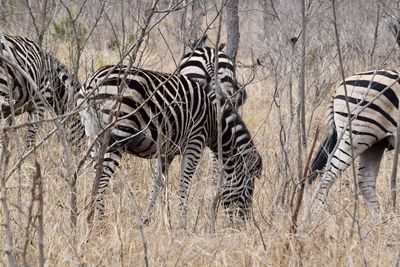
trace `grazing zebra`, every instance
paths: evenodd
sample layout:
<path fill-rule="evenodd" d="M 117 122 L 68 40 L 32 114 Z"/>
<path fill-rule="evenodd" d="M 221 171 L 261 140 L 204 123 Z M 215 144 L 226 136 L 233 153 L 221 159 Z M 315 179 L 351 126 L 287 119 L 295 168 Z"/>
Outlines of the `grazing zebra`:
<path fill-rule="evenodd" d="M 361 192 L 371 213 L 375 215 L 379 214 L 380 209 L 376 192 L 376 179 L 383 153 L 385 149 L 392 150 L 394 147 L 396 130 L 399 116 L 400 74 L 390 70 L 374 70 L 356 74 L 346 79 L 339 86 L 333 99 L 328 116 L 329 127 L 328 132 L 312 164 L 312 170 L 309 180 L 310 184 L 316 177 L 317 172 L 325 168 L 319 188 L 316 193 L 317 209 L 323 209 L 329 189 L 340 174 L 349 167 L 352 161 L 352 155 L 360 157 L 358 173 L 358 185 Z M 349 116 L 347 103 L 350 109 L 351 129 L 349 125 Z M 327 166 L 329 157 L 332 161 Z"/>
<path fill-rule="evenodd" d="M 184 55 L 178 65 L 178 72 L 200 83 L 202 87 L 208 90 L 210 89 L 215 91 L 216 85 L 215 76 L 215 57 L 218 56 L 218 83 L 225 98 L 230 100 L 235 107 L 239 107 L 243 105 L 247 97 L 245 89 L 240 87 L 235 77 L 234 64 L 227 54 L 223 50 L 225 44 L 220 44 L 217 51 L 213 48 L 206 45 L 207 41 L 207 34 L 198 41 L 193 43 L 191 47 L 193 50 Z M 215 93 L 211 96 L 215 99 Z"/>
<path fill-rule="evenodd" d="M 29 121 L 37 121 L 43 118 L 46 108 L 50 107 L 54 110 L 56 114 L 64 114 L 67 110 L 68 101 L 71 96 L 75 97 L 80 87 L 79 83 L 69 75 L 65 67 L 56 58 L 42 50 L 36 43 L 26 38 L 16 36 L 12 36 L 0 33 L 0 42 L 1 46 L 0 55 L 0 115 L 2 119 L 9 118 L 13 115 L 17 116 L 27 111 L 29 117 Z M 73 121 L 69 122 L 72 126 L 72 138 L 78 141 L 84 136 L 83 126 L 78 118 Z M 37 130 L 35 125 L 31 124 L 28 126 L 27 141 L 27 148 L 30 149 L 34 144 Z M 36 91 L 28 79 L 16 66 L 21 68 L 31 80 L 38 87 L 39 91 Z M 74 104 L 74 100 L 69 101 Z"/>
<path fill-rule="evenodd" d="M 245 88 L 240 88 L 239 84 L 236 79 L 234 64 L 227 54 L 223 51 L 225 44 L 220 44 L 218 47 L 218 51 L 214 48 L 207 45 L 208 38 L 205 34 L 202 38 L 190 44 L 191 51 L 185 54 L 178 65 L 178 72 L 201 84 L 201 88 L 208 90 L 213 90 L 214 94 L 211 94 L 212 100 L 215 104 L 216 98 L 216 91 L 215 68 L 216 54 L 218 57 L 218 84 L 225 99 L 229 100 L 234 107 L 239 107 L 243 105 L 247 97 Z M 218 172 L 219 167 L 217 159 L 212 152 L 211 154 L 212 170 L 213 170 L 214 184 L 216 184 L 219 171 Z M 161 186 L 164 184 L 160 181 L 154 186 Z M 152 190 L 158 191 L 154 187 Z"/>
<path fill-rule="evenodd" d="M 200 88 L 200 84 L 182 75 L 171 75 L 125 66 L 108 66 L 100 69 L 86 81 L 78 98 L 78 105 L 87 102 L 88 108 L 80 113 L 85 126 L 86 134 L 92 139 L 111 123 L 108 147 L 104 156 L 103 169 L 97 189 L 96 206 L 100 213 L 104 213 L 103 195 L 111 177 L 119 166 L 123 151 L 147 159 L 159 157 L 162 173 L 157 175 L 165 175 L 168 171 L 168 166 L 176 155 L 182 155 L 179 197 L 180 201 L 181 223 L 186 221 L 189 186 L 204 147 L 209 147 L 213 153 L 217 154 L 217 128 L 216 107 L 211 101 L 208 95 L 213 96 L 213 91 Z M 229 104 L 223 112 L 222 127 L 223 162 L 225 166 L 225 181 L 223 186 L 221 202 L 231 215 L 236 214 L 242 219 L 247 217 L 251 203 L 254 184 L 254 177 L 260 175 L 262 167 L 262 160 L 253 144 L 249 131 L 233 107 Z"/>

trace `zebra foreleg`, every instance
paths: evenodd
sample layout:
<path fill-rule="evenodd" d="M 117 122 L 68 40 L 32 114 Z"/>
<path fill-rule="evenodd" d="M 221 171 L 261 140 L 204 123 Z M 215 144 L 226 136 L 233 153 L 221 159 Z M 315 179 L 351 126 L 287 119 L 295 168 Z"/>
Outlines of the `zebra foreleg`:
<path fill-rule="evenodd" d="M 359 189 L 364 198 L 369 209 L 373 216 L 378 216 L 380 212 L 380 208 L 376 192 L 376 179 L 378 174 L 381 161 L 384 151 L 386 147 L 384 143 L 380 142 L 372 146 L 372 147 L 360 154 L 360 163 L 358 175 L 358 183 Z"/>
<path fill-rule="evenodd" d="M 166 176 L 168 172 L 169 167 L 173 159 L 172 157 L 160 157 L 157 161 L 157 165 L 155 170 L 154 175 L 152 182 L 150 193 L 149 203 L 146 211 L 146 215 L 144 217 L 144 222 L 147 226 L 149 224 L 151 220 L 151 216 L 153 212 L 155 204 L 160 194 L 161 189 L 164 189 L 166 185 Z"/>
<path fill-rule="evenodd" d="M 251 214 L 251 201 L 254 188 L 254 181 L 242 181 L 238 180 L 233 183 L 225 185 L 222 191 L 221 199 L 221 203 L 229 216 L 230 224 L 233 227 L 239 229 L 244 229 L 246 226 L 246 221 L 250 218 Z"/>

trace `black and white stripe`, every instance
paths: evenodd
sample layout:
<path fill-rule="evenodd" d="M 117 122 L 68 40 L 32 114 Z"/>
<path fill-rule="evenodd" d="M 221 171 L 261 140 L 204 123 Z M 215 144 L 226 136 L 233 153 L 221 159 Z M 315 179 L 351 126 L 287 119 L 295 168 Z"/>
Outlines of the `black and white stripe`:
<path fill-rule="evenodd" d="M 218 85 L 225 100 L 229 100 L 232 105 L 238 108 L 245 103 L 247 96 L 245 88 L 241 88 L 236 80 L 235 67 L 232 61 L 224 51 L 224 44 L 220 44 L 218 47 L 218 51 L 213 47 L 207 46 L 208 38 L 206 34 L 202 38 L 190 44 L 191 51 L 185 54 L 182 58 L 178 66 L 178 72 L 201 84 L 202 89 L 211 90 L 215 93 L 210 95 L 212 102 L 216 102 L 217 88 Z M 218 162 L 215 156 L 211 152 L 211 157 L 212 161 L 214 182 L 216 185 L 216 180 L 218 176 L 219 170 Z M 215 79 L 215 68 L 216 58 L 218 62 L 218 80 Z"/>
<path fill-rule="evenodd" d="M 225 98 L 230 100 L 235 107 L 239 107 L 244 104 L 247 96 L 245 88 L 241 88 L 236 78 L 234 64 L 227 54 L 223 50 L 225 44 L 219 44 L 218 51 L 214 48 L 206 45 L 207 39 L 205 35 L 202 39 L 192 45 L 193 50 L 184 55 L 178 65 L 178 72 L 200 83 L 204 89 L 215 91 L 217 81 Z M 216 57 L 218 57 L 218 81 L 215 80 L 215 67 Z M 216 98 L 214 94 L 212 98 Z"/>
<path fill-rule="evenodd" d="M 144 158 L 160 158 L 162 176 L 166 174 L 169 164 L 177 154 L 182 154 L 180 186 L 179 194 L 181 216 L 185 219 L 188 202 L 188 191 L 191 180 L 201 156 L 202 151 L 207 145 L 216 155 L 217 151 L 217 127 L 216 108 L 203 88 L 197 83 L 184 75 L 172 75 L 140 69 L 133 67 L 129 69 L 125 66 L 109 66 L 100 69 L 89 78 L 85 84 L 78 100 L 79 105 L 86 102 L 90 106 L 80 114 L 88 136 L 92 139 L 111 123 L 114 125 L 109 129 L 110 137 L 107 150 L 104 156 L 104 164 L 99 184 L 96 190 L 97 194 L 96 205 L 100 212 L 104 212 L 103 195 L 111 177 L 119 166 L 123 151 Z M 232 106 L 228 105 L 223 112 L 223 162 L 225 166 L 225 178 L 222 196 L 222 204 L 232 213 L 237 213 L 243 218 L 247 215 L 251 204 L 254 184 L 254 177 L 260 175 L 262 164 L 261 158 L 253 144 L 250 134 L 240 117 Z M 212 90 L 208 90 L 208 95 L 213 96 Z"/>
<path fill-rule="evenodd" d="M 371 212 L 375 214 L 379 213 L 380 209 L 376 192 L 376 179 L 383 153 L 385 149 L 393 150 L 399 114 L 400 80 L 399 73 L 389 70 L 374 70 L 356 74 L 346 79 L 339 86 L 333 99 L 328 117 L 329 125 L 328 133 L 319 149 L 312 165 L 312 172 L 309 177 L 311 182 L 316 178 L 316 172 L 325 168 L 316 196 L 319 208 L 323 208 L 330 188 L 338 176 L 349 167 L 352 161 L 352 153 L 360 158 L 358 173 L 358 182 L 359 188 Z M 349 115 L 351 119 L 351 129 L 349 125 Z M 347 103 L 350 109 L 350 115 L 348 112 Z M 328 158 L 332 158 L 327 166 Z"/>
<path fill-rule="evenodd" d="M 53 109 L 57 115 L 61 115 L 68 111 L 68 104 L 73 105 L 75 101 L 70 97 L 75 97 L 80 87 L 79 82 L 75 79 L 71 77 L 65 67 L 54 57 L 40 48 L 36 43 L 26 38 L 1 34 L 0 33 L 1 55 L 3 59 L 0 58 L 0 115 L 3 120 L 11 115 L 17 116 L 25 112 L 29 114 L 29 122 L 42 120 L 47 107 Z M 34 145 L 37 130 L 35 124 L 28 125 L 27 144 L 28 150 Z M 78 140 L 84 136 L 83 126 L 81 125 L 80 120 L 75 119 L 72 137 Z M 12 64 L 19 66 L 31 79 L 40 91 L 35 91 L 32 85 L 23 74 L 21 71 L 12 66 Z"/>

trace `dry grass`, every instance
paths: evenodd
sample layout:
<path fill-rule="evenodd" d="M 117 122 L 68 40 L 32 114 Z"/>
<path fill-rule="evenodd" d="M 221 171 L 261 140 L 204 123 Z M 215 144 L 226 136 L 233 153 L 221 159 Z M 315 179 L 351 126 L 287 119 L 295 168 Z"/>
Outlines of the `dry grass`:
<path fill-rule="evenodd" d="M 175 160 L 170 172 L 167 199 L 169 209 L 158 205 L 151 224 L 144 229 L 147 241 L 148 259 L 150 266 L 282 266 L 303 264 L 316 266 L 327 265 L 366 265 L 394 266 L 399 260 L 400 237 L 398 233 L 400 219 L 390 212 L 388 179 L 391 169 L 391 155 L 387 155 L 381 170 L 378 188 L 381 203 L 384 208 L 382 224 L 374 225 L 361 200 L 359 204 L 360 209 L 356 216 L 356 226 L 352 228 L 353 187 L 340 182 L 333 188 L 327 213 L 330 218 L 320 222 L 317 228 L 308 236 L 301 238 L 290 233 L 291 212 L 287 205 L 274 204 L 281 180 L 290 177 L 283 177 L 278 168 L 280 146 L 277 133 L 273 130 L 279 127 L 275 110 L 268 114 L 270 101 L 263 92 L 266 88 L 256 85 L 251 87 L 249 99 L 243 110 L 243 116 L 255 138 L 255 143 L 264 160 L 264 177 L 257 181 L 254 199 L 254 218 L 259 228 L 251 221 L 245 230 L 241 231 L 229 228 L 227 219 L 221 209 L 219 213 L 217 229 L 215 234 L 210 233 L 210 205 L 213 192 L 208 154 L 206 153 L 195 176 L 191 191 L 188 230 L 183 230 L 176 227 L 178 218 L 177 177 L 179 173 L 179 159 Z M 147 204 L 152 166 L 151 162 L 129 156 L 125 157 L 121 168 L 113 180 L 110 192 L 107 197 L 107 218 L 90 225 L 86 222 L 85 199 L 89 194 L 94 173 L 88 166 L 79 177 L 78 184 L 79 215 L 76 229 L 70 228 L 69 215 L 69 188 L 65 178 L 66 173 L 61 148 L 56 137 L 37 152 L 38 161 L 41 165 L 44 182 L 44 241 L 45 260 L 47 266 L 74 266 L 84 264 L 91 266 L 136 266 L 145 264 L 143 245 L 139 226 L 124 188 L 127 183 L 133 190 L 142 210 Z M 30 157 L 8 181 L 8 202 L 11 212 L 14 253 L 18 263 L 22 263 L 23 247 L 28 236 L 27 261 L 35 266 L 38 261 L 38 231 L 31 227 L 26 231 L 27 217 L 26 212 L 30 202 L 30 193 L 34 171 L 33 157 Z M 3 226 L 0 230 L 1 249 L 5 249 L 6 236 Z M 6 254 L 1 252 L 0 263 L 7 264 Z M 24 141 L 19 139 L 20 145 L 14 142 L 15 147 L 21 147 Z M 341 181 L 352 179 L 347 173 Z M 294 153 L 291 159 L 295 163 Z M 34 215 L 37 208 L 35 204 Z"/>

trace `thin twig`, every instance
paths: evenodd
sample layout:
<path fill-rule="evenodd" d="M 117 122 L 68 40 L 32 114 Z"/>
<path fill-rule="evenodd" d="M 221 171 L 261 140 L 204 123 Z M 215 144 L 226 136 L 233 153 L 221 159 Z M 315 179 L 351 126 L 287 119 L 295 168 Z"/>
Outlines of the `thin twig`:
<path fill-rule="evenodd" d="M 45 263 L 44 250 L 44 206 L 43 185 L 40 165 L 37 160 L 36 158 L 35 160 L 35 164 L 36 172 L 34 180 L 35 181 L 38 192 L 37 201 L 38 199 L 38 212 L 37 216 L 39 225 L 38 228 L 38 237 L 39 259 L 39 266 L 44 266 Z"/>
<path fill-rule="evenodd" d="M 358 199 L 357 180 L 356 171 L 354 162 L 355 158 L 354 151 L 352 131 L 352 122 L 351 124 L 352 119 L 350 106 L 349 101 L 349 97 L 348 92 L 345 81 L 346 77 L 345 76 L 340 46 L 340 42 L 338 28 L 337 24 L 336 13 L 335 0 L 332 0 L 333 22 L 334 25 L 336 42 L 338 54 L 339 64 L 341 76 L 343 82 L 343 86 L 345 94 L 346 109 L 348 114 L 348 124 L 349 140 L 351 149 L 352 167 L 352 171 L 354 184 L 355 188 L 354 193 L 354 197 L 355 203 L 353 213 L 353 218 L 352 229 L 350 235 L 352 238 L 354 227 L 356 214 L 358 207 Z"/>
<path fill-rule="evenodd" d="M 399 112 L 398 117 L 395 142 L 395 147 L 393 160 L 391 176 L 390 181 L 391 196 L 393 212 L 396 212 L 397 188 L 396 182 L 398 165 L 399 158 L 400 144 L 400 109 L 397 111 Z"/>
<path fill-rule="evenodd" d="M 313 153 L 319 133 L 319 129 L 318 127 L 315 133 L 313 142 L 307 160 L 303 174 L 300 184 L 300 190 L 297 195 L 297 198 L 296 205 L 293 212 L 292 217 L 292 223 L 290 232 L 295 234 L 297 232 L 298 222 L 298 215 L 301 205 L 303 197 L 305 186 L 305 182 L 309 168 Z M 293 207 L 293 204 L 294 194 L 291 201 L 291 207 Z"/>
<path fill-rule="evenodd" d="M 220 201 L 221 187 L 223 183 L 224 175 L 224 167 L 222 162 L 223 158 L 222 137 L 222 115 L 223 117 L 221 105 L 222 92 L 219 84 L 218 75 L 218 56 L 215 56 L 214 69 L 215 67 L 214 74 L 215 83 L 217 114 L 217 128 L 218 136 L 217 134 L 218 140 L 217 144 L 218 152 L 218 160 L 219 174 L 215 191 L 215 194 L 212 201 L 211 212 L 211 232 L 215 233 L 216 218 L 217 214 L 217 209 Z M 217 36 L 216 47 L 216 51 L 218 51 L 218 48 L 221 31 L 222 19 L 222 13 L 219 20 Z"/>
<path fill-rule="evenodd" d="M 137 223 L 138 223 L 141 235 L 143 246 L 145 265 L 147 267 L 149 266 L 148 257 L 148 243 L 144 230 L 144 225 L 137 202 L 135 195 L 132 191 L 129 186 L 126 182 L 124 182 L 125 188 L 126 194 L 127 192 L 128 197 L 131 201 L 132 207 L 134 211 Z"/>

